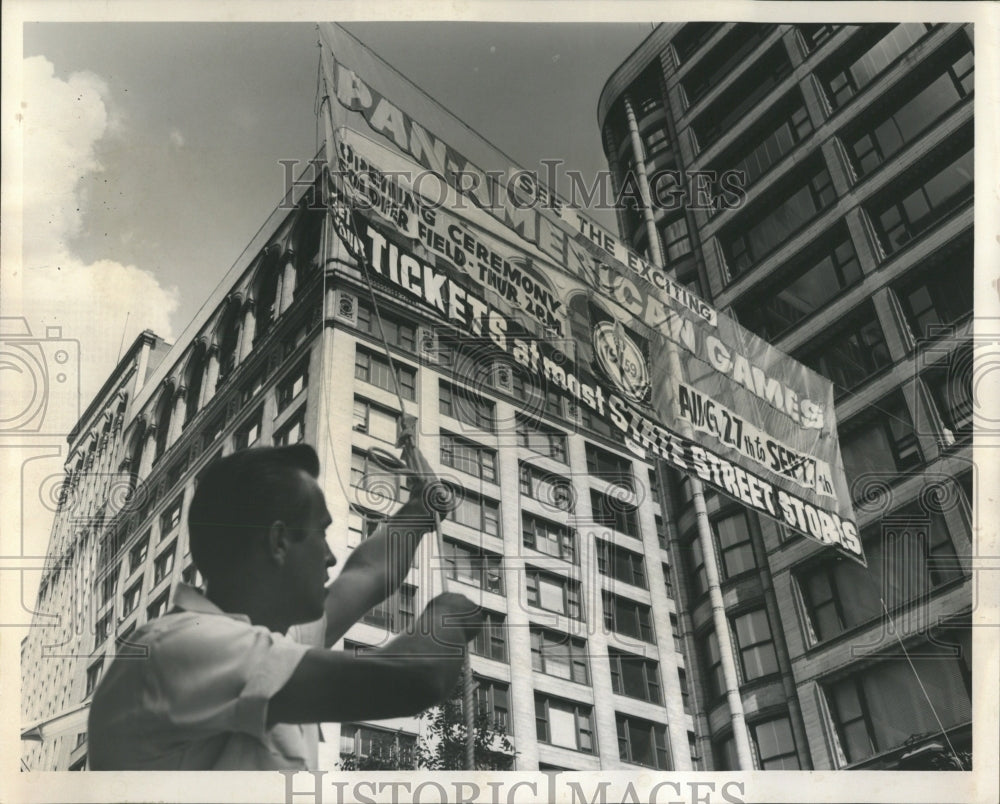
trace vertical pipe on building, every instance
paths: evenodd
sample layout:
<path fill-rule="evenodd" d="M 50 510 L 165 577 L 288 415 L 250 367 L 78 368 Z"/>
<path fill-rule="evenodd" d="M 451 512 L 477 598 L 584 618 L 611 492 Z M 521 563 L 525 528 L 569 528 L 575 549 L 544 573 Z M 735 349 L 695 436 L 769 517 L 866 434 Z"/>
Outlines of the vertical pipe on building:
<path fill-rule="evenodd" d="M 724 607 L 711 529 L 701 481 L 695 475 L 689 475 L 692 497 L 705 568 L 713 622 L 718 641 L 735 746 L 740 771 L 754 768 L 733 653 L 732 639 Z M 648 252 L 651 260 L 658 268 L 666 270 L 653 215 L 648 179 L 645 169 L 643 148 L 636 117 L 627 93 L 623 99 L 643 206 L 643 215 L 649 242 Z M 681 377 L 679 357 L 675 343 L 667 340 L 671 376 Z M 687 421 L 679 417 L 683 437 L 691 438 L 690 426 L 685 426 Z"/>

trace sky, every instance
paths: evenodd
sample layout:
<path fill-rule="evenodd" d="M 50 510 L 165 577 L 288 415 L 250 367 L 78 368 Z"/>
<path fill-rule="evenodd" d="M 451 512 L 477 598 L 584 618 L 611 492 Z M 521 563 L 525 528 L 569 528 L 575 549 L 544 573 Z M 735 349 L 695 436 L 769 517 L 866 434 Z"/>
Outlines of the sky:
<path fill-rule="evenodd" d="M 38 327 L 57 324 L 80 343 L 83 406 L 116 362 L 120 349 L 146 327 L 171 340 L 179 335 L 279 201 L 286 186 L 281 160 L 308 160 L 319 147 L 314 109 L 318 60 L 317 35 L 312 23 L 29 23 L 24 26 L 24 87 L 21 111 L 25 143 L 25 315 Z M 650 24 L 550 24 L 443 22 L 347 23 L 349 30 L 521 164 L 534 169 L 541 158 L 559 158 L 588 176 L 606 168 L 596 120 L 597 99 L 610 74 L 651 31 Z M 614 218 L 605 213 L 602 222 L 614 229 Z"/>

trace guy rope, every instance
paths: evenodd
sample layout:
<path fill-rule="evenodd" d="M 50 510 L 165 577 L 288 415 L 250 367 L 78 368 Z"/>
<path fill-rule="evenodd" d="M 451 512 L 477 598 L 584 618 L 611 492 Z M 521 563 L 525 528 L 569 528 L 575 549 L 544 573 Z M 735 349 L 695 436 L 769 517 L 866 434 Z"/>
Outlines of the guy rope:
<path fill-rule="evenodd" d="M 366 455 L 365 474 L 369 460 L 383 470 L 409 475 L 412 479 L 421 478 L 425 481 L 423 492 L 425 506 L 434 514 L 437 554 L 445 555 L 441 519 L 457 506 L 458 501 L 455 492 L 440 481 L 416 444 L 417 417 L 407 413 L 394 360 L 384 328 L 377 296 L 370 277 L 371 267 L 362 249 L 354 249 L 349 242 L 344 244 L 358 263 L 365 280 L 378 333 L 385 356 L 400 411 L 397 442 L 401 458 L 379 448 L 370 448 Z M 462 694 L 465 729 L 465 770 L 475 770 L 475 727 L 474 696 L 475 684 L 472 673 L 469 652 L 465 647 L 462 680 Z M 322 117 L 325 128 L 326 160 L 327 177 L 331 185 L 335 178 L 328 173 L 337 163 L 337 134 L 331 118 L 332 110 L 329 85 L 324 87 L 317 111 Z M 351 210 L 347 208 L 345 216 L 354 242 L 359 240 Z M 449 580 L 442 565 L 441 579 L 443 591 L 447 592 Z M 349 204 L 349 192 L 339 193 L 336 203 Z M 328 203 L 328 214 L 336 214 L 333 203 Z M 326 257 L 324 253 L 324 286 Z"/>

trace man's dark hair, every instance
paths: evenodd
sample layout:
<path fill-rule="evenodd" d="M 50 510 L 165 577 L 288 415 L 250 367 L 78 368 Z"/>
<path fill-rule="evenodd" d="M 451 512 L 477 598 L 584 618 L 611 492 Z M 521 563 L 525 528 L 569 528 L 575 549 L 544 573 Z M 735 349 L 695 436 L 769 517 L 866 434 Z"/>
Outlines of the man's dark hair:
<path fill-rule="evenodd" d="M 243 559 L 255 538 L 266 533 L 268 527 L 278 519 L 292 526 L 301 523 L 308 503 L 299 475 L 302 470 L 315 479 L 319 473 L 319 459 L 313 448 L 305 443 L 290 446 L 254 448 L 239 451 L 213 461 L 203 472 L 198 481 L 188 514 L 190 548 L 194 562 L 202 574 L 209 579 L 228 572 Z"/>

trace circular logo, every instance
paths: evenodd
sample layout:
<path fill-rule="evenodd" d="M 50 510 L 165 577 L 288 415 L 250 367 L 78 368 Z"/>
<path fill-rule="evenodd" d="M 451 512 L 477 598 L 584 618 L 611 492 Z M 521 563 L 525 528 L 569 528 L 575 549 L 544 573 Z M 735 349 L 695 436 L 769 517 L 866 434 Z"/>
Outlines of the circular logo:
<path fill-rule="evenodd" d="M 644 402 L 650 388 L 649 372 L 644 358 L 640 349 L 617 322 L 604 321 L 593 327 L 593 345 L 598 362 L 604 372 L 624 395 L 635 402 Z"/>

